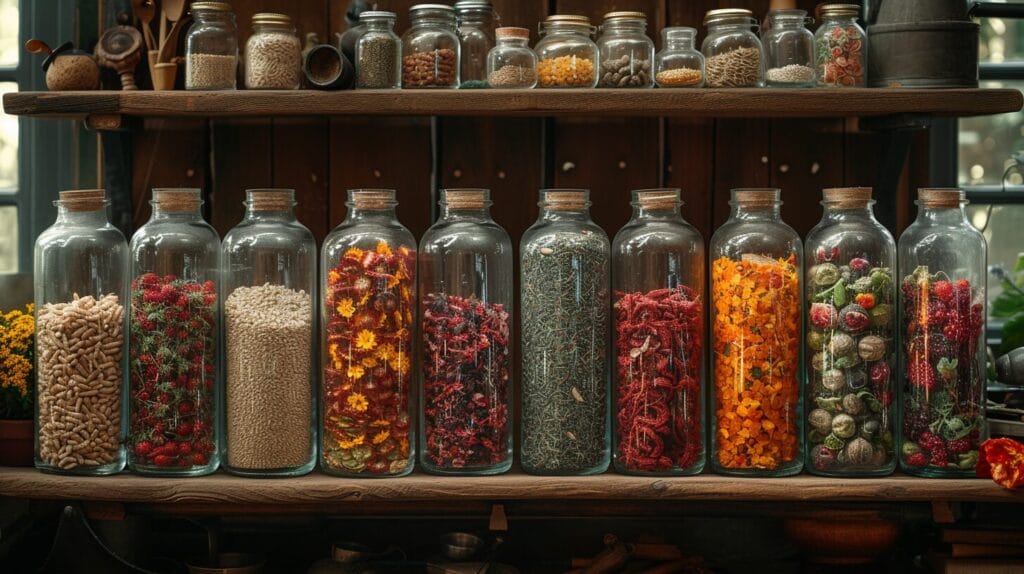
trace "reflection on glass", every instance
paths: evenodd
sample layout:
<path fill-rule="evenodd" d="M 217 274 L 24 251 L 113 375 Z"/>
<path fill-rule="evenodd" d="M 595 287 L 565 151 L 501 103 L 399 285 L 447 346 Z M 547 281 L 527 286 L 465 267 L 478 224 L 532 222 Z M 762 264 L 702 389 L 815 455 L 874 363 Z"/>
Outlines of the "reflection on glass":
<path fill-rule="evenodd" d="M 18 179 L 17 169 L 18 163 L 19 129 L 18 118 L 4 113 L 0 113 L 0 193 L 17 191 Z M 0 94 L 10 92 L 17 91 L 17 84 L 13 82 L 0 82 Z M 0 21 L 0 29 L 4 23 Z"/>
<path fill-rule="evenodd" d="M 1013 164 L 1011 154 L 1024 149 L 1024 114 L 1016 112 L 982 117 L 964 118 L 960 120 L 958 178 L 960 185 L 1000 185 L 1006 168 Z M 982 87 L 991 88 L 1024 88 L 1024 82 L 1015 81 L 989 82 L 982 82 Z M 1007 178 L 1007 184 L 1019 185 L 1024 184 L 1024 177 L 1014 171 Z"/>
<path fill-rule="evenodd" d="M 1012 273 L 1018 255 L 1024 248 L 1024 205 L 993 205 L 972 203 L 967 208 L 968 220 L 983 233 L 988 243 L 988 265 L 998 265 Z M 988 281 L 987 296 L 989 305 L 1002 290 L 998 281 L 990 276 Z"/>
<path fill-rule="evenodd" d="M 0 0 L 0 67 L 14 67 L 18 65 L 20 49 L 19 42 L 19 0 Z"/>
<path fill-rule="evenodd" d="M 18 271 L 18 226 L 17 207 L 13 206 L 0 206 L 0 273 L 13 273 Z"/>

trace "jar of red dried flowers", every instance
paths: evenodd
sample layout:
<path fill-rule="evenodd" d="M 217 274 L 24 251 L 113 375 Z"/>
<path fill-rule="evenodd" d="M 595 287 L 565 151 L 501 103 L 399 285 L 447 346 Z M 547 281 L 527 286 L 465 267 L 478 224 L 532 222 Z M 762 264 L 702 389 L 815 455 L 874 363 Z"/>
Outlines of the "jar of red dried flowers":
<path fill-rule="evenodd" d="M 295 218 L 293 189 L 260 189 L 246 191 L 246 217 L 225 236 L 222 249 L 225 363 L 224 390 L 225 415 L 222 460 L 228 472 L 245 476 L 296 476 L 307 473 L 315 466 L 316 434 L 315 393 L 316 376 L 314 336 L 317 250 L 312 233 Z"/>
<path fill-rule="evenodd" d="M 421 463 L 428 472 L 443 474 L 497 474 L 509 469 L 512 462 L 512 431 L 511 414 L 512 356 L 513 251 L 509 235 L 491 217 L 489 191 L 484 189 L 442 189 L 441 218 L 424 234 L 419 259 L 419 283 L 421 322 Z"/>
<path fill-rule="evenodd" d="M 154 189 L 152 199 L 152 217 L 133 235 L 130 245 L 132 282 L 130 291 L 129 394 L 128 462 L 132 470 L 141 474 L 173 476 L 194 476 L 212 473 L 219 465 L 218 436 L 220 402 L 218 345 L 219 335 L 219 263 L 220 241 L 217 232 L 203 220 L 201 192 L 197 189 Z"/>
<path fill-rule="evenodd" d="M 320 467 L 333 475 L 365 477 L 402 476 L 413 470 L 415 441 L 411 421 L 413 337 L 415 330 L 416 272 L 416 243 L 412 233 L 397 220 L 395 190 L 384 189 L 349 190 L 347 218 L 326 237 L 321 256 L 322 317 L 321 358 L 322 365 L 320 438 L 321 442 Z"/>
<path fill-rule="evenodd" d="M 534 474 L 595 474 L 606 470 L 610 460 L 608 370 L 610 247 L 607 234 L 589 218 L 589 191 L 552 189 L 540 191 L 540 212 L 537 222 L 523 234 L 520 252 L 522 319 L 521 329 L 522 361 L 521 462 L 525 471 Z"/>
<path fill-rule="evenodd" d="M 858 4 L 842 3 L 844 4 L 823 4 L 817 9 L 821 23 L 814 37 L 814 46 L 817 81 L 819 86 L 836 87 L 865 87 L 867 70 L 866 60 L 867 46 L 867 36 L 864 30 L 857 22 L 860 8 Z"/>
<path fill-rule="evenodd" d="M 900 238 L 898 247 L 901 332 L 900 372 L 903 378 L 900 468 L 911 474 L 932 477 L 959 477 L 974 476 L 981 441 L 986 431 L 984 412 L 986 372 L 985 325 L 987 245 L 984 236 L 971 225 L 965 214 L 965 193 L 957 189 L 921 189 L 918 193 L 918 216 Z"/>
<path fill-rule="evenodd" d="M 890 233 L 874 218 L 871 188 L 837 188 L 823 190 L 824 218 L 808 234 L 805 247 L 806 278 L 804 284 L 806 320 L 806 351 L 811 357 L 805 367 L 805 426 L 806 464 L 810 473 L 828 476 L 879 476 L 891 473 L 895 467 L 895 385 L 893 381 L 896 348 L 894 271 L 896 263 L 895 243 Z"/>
<path fill-rule="evenodd" d="M 701 233 L 680 216 L 680 189 L 654 189 L 632 191 L 633 217 L 616 235 L 612 248 L 613 322 L 613 445 L 615 470 L 628 474 L 686 475 L 700 473 L 706 463 L 703 431 L 703 367 L 705 320 L 705 249 Z"/>
<path fill-rule="evenodd" d="M 803 256 L 800 238 L 780 217 L 780 189 L 734 189 L 732 194 L 730 219 L 714 233 L 710 246 L 712 305 L 711 321 L 712 441 L 712 465 L 716 473 L 746 476 L 785 476 L 799 473 L 802 467 L 801 372 L 801 300 L 800 281 Z"/>

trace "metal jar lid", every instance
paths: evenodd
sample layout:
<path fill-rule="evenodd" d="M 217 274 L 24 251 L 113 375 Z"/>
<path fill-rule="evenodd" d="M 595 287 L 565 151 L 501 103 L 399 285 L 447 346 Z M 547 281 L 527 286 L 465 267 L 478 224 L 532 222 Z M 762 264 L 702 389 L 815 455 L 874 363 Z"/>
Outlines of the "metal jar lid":
<path fill-rule="evenodd" d="M 753 12 L 747 9 L 729 8 L 717 9 L 709 10 L 704 17 L 703 24 L 706 25 L 723 20 L 746 17 L 747 18 L 753 18 Z"/>
<path fill-rule="evenodd" d="M 371 11 L 365 11 L 360 13 L 359 18 L 360 22 L 376 19 L 384 19 L 397 20 L 397 14 L 393 12 L 387 11 L 369 10 Z"/>
<path fill-rule="evenodd" d="M 199 2 L 195 2 L 190 6 L 191 11 L 231 12 L 232 8 L 230 4 L 226 2 L 210 1 L 201 1 Z"/>
<path fill-rule="evenodd" d="M 577 15 L 551 15 L 546 18 L 544 22 L 551 23 L 568 23 L 590 25 L 590 21 L 587 16 Z"/>
<path fill-rule="evenodd" d="M 603 19 L 607 22 L 613 20 L 642 20 L 646 21 L 646 16 L 643 12 L 635 11 L 614 11 L 604 14 Z"/>
<path fill-rule="evenodd" d="M 822 4 L 817 7 L 818 16 L 819 18 L 828 16 L 833 17 L 855 17 L 859 16 L 861 6 L 854 4 L 836 3 L 834 4 Z"/>
<path fill-rule="evenodd" d="M 278 13 L 255 13 L 252 18 L 252 24 L 268 24 L 291 25 L 292 23 L 290 16 Z"/>

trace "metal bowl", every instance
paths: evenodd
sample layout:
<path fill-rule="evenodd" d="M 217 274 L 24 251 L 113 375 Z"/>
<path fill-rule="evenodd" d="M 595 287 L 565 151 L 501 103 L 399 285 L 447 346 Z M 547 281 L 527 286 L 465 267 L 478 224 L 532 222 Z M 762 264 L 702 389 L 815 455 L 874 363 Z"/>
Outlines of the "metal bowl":
<path fill-rule="evenodd" d="M 483 546 L 484 542 L 481 538 L 472 534 L 461 532 L 451 532 L 442 536 L 441 541 L 444 556 L 453 560 L 465 560 L 475 556 Z"/>
<path fill-rule="evenodd" d="M 266 562 L 265 556 L 259 554 L 239 553 L 219 553 L 214 560 L 203 563 L 186 565 L 190 574 L 260 574 Z"/>
<path fill-rule="evenodd" d="M 332 547 L 332 557 L 334 561 L 344 563 L 350 563 L 362 561 L 370 557 L 373 553 L 370 548 L 357 542 L 347 541 L 341 541 L 335 543 Z"/>

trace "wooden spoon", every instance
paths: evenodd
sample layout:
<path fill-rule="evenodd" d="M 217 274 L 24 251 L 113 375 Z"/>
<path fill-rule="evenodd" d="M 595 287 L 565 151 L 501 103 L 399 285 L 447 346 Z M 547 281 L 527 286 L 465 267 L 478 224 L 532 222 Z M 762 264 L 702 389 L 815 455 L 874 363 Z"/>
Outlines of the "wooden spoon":
<path fill-rule="evenodd" d="M 136 17 L 140 20 L 143 34 L 146 44 L 147 50 L 154 50 L 158 47 L 152 33 L 151 24 L 156 12 L 156 6 L 154 0 L 132 0 L 133 11 Z"/>
<path fill-rule="evenodd" d="M 186 0 L 163 0 L 161 4 L 164 19 L 173 27 L 176 22 L 180 21 L 185 10 Z M 171 42 L 171 35 L 166 28 L 162 28 L 160 49 L 162 54 L 165 45 Z M 163 18 L 160 24 L 164 24 Z M 174 40 L 176 43 L 176 34 Z"/>
<path fill-rule="evenodd" d="M 26 42 L 26 49 L 29 53 L 38 54 L 48 54 L 52 53 L 52 49 L 43 41 L 36 39 L 31 39 Z"/>
<path fill-rule="evenodd" d="M 166 38 L 164 43 L 160 49 L 157 61 L 160 63 L 169 63 L 173 58 L 177 48 L 177 39 L 180 32 L 186 19 L 183 18 L 174 22 Z"/>

